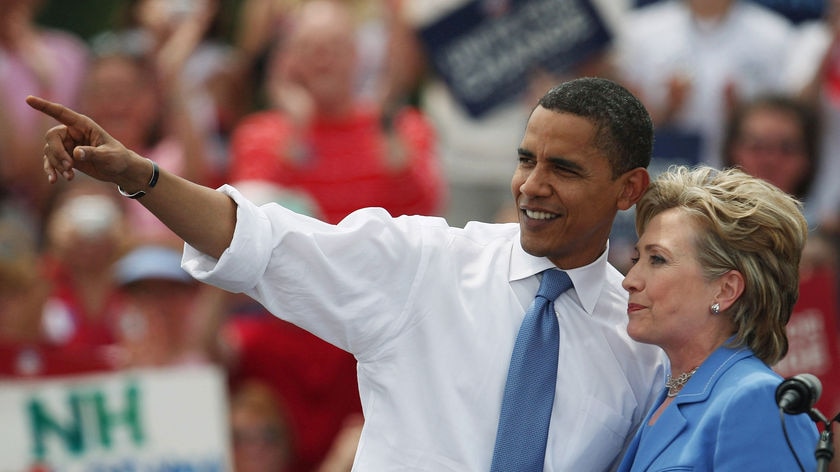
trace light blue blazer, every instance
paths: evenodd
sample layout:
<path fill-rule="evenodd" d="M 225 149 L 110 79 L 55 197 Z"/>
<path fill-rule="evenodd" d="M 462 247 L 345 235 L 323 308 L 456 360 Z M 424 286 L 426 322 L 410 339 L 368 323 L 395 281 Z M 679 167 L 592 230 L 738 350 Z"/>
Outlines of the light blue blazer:
<path fill-rule="evenodd" d="M 774 392 L 782 379 L 745 347 L 734 349 L 720 347 L 701 365 L 653 426 L 648 425 L 651 415 L 665 399 L 667 390 L 663 391 L 632 440 L 618 470 L 622 472 L 639 471 L 800 471 L 796 460 L 785 440 Z M 785 415 L 785 425 L 796 453 L 805 471 L 816 471 L 815 449 L 820 436 L 815 425 L 807 414 Z"/>

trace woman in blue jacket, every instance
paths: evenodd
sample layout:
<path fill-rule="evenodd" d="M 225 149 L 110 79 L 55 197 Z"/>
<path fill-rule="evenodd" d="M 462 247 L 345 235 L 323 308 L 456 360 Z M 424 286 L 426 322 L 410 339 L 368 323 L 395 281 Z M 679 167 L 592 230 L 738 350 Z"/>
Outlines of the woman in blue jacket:
<path fill-rule="evenodd" d="M 623 284 L 629 293 L 627 333 L 637 341 L 660 346 L 669 357 L 672 371 L 660 396 L 632 440 L 619 471 L 697 470 L 701 471 L 816 470 L 814 451 L 819 438 L 816 427 L 807 414 L 780 416 L 774 393 L 782 379 L 769 367 L 784 356 L 788 346 L 785 329 L 798 294 L 798 265 L 808 229 L 799 202 L 771 185 L 735 169 L 719 171 L 704 167 L 692 170 L 682 167 L 671 169 L 657 179 L 636 206 L 636 226 L 640 235 L 633 264 Z M 782 420 L 790 440 L 790 447 L 785 437 Z"/>

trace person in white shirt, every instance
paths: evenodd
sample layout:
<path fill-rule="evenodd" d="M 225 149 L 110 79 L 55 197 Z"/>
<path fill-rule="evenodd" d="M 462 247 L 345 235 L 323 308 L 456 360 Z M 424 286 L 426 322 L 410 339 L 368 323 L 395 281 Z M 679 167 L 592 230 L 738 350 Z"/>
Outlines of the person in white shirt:
<path fill-rule="evenodd" d="M 116 184 L 123 194 L 143 197 L 138 200 L 186 241 L 183 265 L 195 278 L 231 291 L 247 293 L 277 315 L 356 355 L 365 422 L 353 470 L 487 471 L 490 466 L 508 368 L 519 326 L 546 269 L 566 270 L 574 285 L 554 303 L 560 326 L 558 372 L 544 465 L 545 471 L 614 470 L 627 443 L 663 385 L 665 361 L 659 348 L 634 343 L 626 334 L 627 298 L 620 273 L 607 262 L 608 237 L 616 212 L 632 207 L 648 186 L 653 129 L 647 111 L 626 89 L 606 79 L 580 78 L 559 85 L 546 93 L 532 112 L 521 143 L 511 189 L 519 209 L 519 224 L 470 223 L 463 228 L 451 227 L 442 218 L 422 216 L 392 217 L 380 208 L 361 209 L 334 226 L 296 213 L 275 204 L 255 206 L 229 185 L 216 190 L 196 185 L 162 169 L 115 141 L 93 121 L 63 106 L 30 96 L 27 103 L 63 123 L 46 133 L 44 168 L 49 180 L 72 179 L 76 170 Z"/>
<path fill-rule="evenodd" d="M 721 167 L 722 124 L 733 105 L 763 93 L 782 91 L 785 63 L 794 29 L 787 19 L 766 7 L 745 0 L 665 0 L 632 10 L 625 16 L 614 43 L 615 78 L 639 95 L 653 117 L 657 132 L 656 162 L 683 164 L 704 164 L 715 167 Z M 650 169 L 655 174 L 666 169 Z"/>

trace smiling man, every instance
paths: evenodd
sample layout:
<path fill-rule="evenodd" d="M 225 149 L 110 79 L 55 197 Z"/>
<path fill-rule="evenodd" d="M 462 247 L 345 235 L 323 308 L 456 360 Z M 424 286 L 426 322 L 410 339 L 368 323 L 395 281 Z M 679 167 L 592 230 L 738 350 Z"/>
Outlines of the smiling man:
<path fill-rule="evenodd" d="M 75 169 L 118 185 L 124 193 L 146 192 L 138 200 L 186 241 L 183 265 L 196 278 L 231 291 L 248 293 L 274 313 L 355 355 L 365 422 L 353 470 L 484 471 L 491 470 L 611 471 L 663 383 L 663 357 L 657 348 L 634 343 L 625 333 L 627 301 L 620 273 L 607 263 L 608 237 L 615 213 L 633 206 L 650 183 L 647 171 L 652 145 L 652 124 L 644 107 L 624 88 L 605 79 L 581 78 L 550 89 L 532 112 L 519 151 L 512 189 L 519 212 L 519 224 L 468 223 L 464 228 L 450 227 L 443 219 L 423 216 L 394 217 L 377 208 L 361 209 L 334 226 L 272 204 L 257 207 L 228 185 L 215 190 L 193 184 L 155 166 L 116 141 L 92 121 L 64 107 L 31 96 L 29 104 L 64 123 L 48 132 L 43 165 L 50 181 L 73 178 Z M 516 367 L 521 367 L 520 331 L 537 311 L 528 308 L 540 288 L 542 321 L 552 326 L 547 352 L 524 364 L 538 371 L 544 358 L 552 357 L 544 392 L 528 379 L 517 380 Z M 537 424 L 536 407 L 507 396 L 517 388 L 548 404 L 543 432 L 530 445 L 517 447 L 521 435 L 505 436 L 508 416 Z M 541 281 L 554 279 L 560 273 L 572 287 L 560 295 L 545 295 Z M 537 449 L 532 468 L 501 465 Z"/>

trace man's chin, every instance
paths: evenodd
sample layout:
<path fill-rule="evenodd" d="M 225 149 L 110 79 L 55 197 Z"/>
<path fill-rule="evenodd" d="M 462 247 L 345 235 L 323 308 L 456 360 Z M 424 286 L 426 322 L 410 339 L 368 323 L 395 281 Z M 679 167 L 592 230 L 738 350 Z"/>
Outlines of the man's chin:
<path fill-rule="evenodd" d="M 538 238 L 532 238 L 527 235 L 523 233 L 520 236 L 520 243 L 523 250 L 528 254 L 535 257 L 544 257 L 548 254 L 546 250 L 543 246 L 539 244 L 535 244 L 533 240 Z"/>

